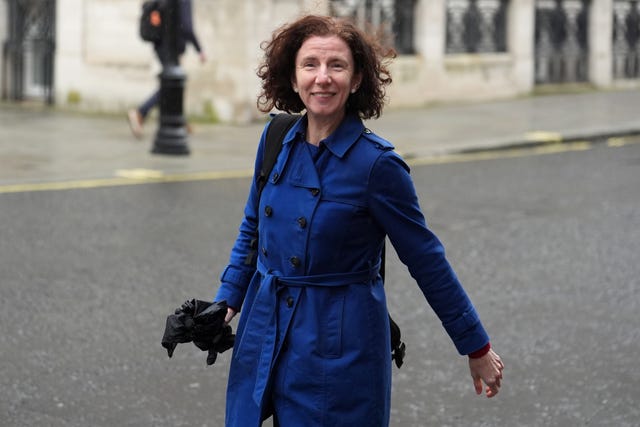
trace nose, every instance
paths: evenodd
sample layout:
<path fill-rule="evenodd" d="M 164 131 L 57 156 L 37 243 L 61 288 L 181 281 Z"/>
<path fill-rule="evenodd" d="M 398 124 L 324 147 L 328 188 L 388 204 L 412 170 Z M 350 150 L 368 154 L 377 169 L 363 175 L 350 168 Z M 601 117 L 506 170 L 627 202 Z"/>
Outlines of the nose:
<path fill-rule="evenodd" d="M 318 68 L 318 72 L 316 76 L 316 82 L 320 84 L 325 83 L 329 83 L 331 80 L 331 76 L 330 78 L 328 67 L 324 65 Z"/>

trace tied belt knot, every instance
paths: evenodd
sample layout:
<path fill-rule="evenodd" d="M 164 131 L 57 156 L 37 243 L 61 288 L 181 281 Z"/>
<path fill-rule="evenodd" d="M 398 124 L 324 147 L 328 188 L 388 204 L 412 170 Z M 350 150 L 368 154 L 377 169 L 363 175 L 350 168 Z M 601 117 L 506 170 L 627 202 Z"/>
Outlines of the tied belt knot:
<path fill-rule="evenodd" d="M 305 287 L 310 286 L 333 287 L 340 287 L 355 284 L 368 284 L 375 280 L 379 273 L 381 265 L 379 261 L 366 269 L 352 272 L 299 276 L 285 276 L 278 272 L 268 268 L 258 259 L 257 270 L 262 276 L 260 286 L 249 313 L 242 337 L 237 349 L 237 355 L 238 359 L 248 365 L 257 361 L 256 380 L 253 394 L 253 398 L 257 405 L 261 406 L 265 391 L 271 376 L 276 348 L 276 342 L 278 334 L 276 318 L 277 302 L 277 292 L 284 287 Z"/>

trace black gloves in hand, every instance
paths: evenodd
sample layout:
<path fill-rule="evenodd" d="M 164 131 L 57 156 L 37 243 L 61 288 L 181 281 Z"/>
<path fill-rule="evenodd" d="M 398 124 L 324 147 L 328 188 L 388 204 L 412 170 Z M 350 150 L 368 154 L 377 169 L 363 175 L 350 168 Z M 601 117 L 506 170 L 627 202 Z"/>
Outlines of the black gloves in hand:
<path fill-rule="evenodd" d="M 167 317 L 165 330 L 161 345 L 167 349 L 168 356 L 172 357 L 173 352 L 178 343 L 192 342 L 203 351 L 208 351 L 207 365 L 211 365 L 215 362 L 217 355 L 233 347 L 235 336 L 232 332 L 232 327 L 224 323 L 227 310 L 227 305 L 225 301 L 214 303 L 193 299 L 184 303 L 180 308 L 176 309 L 174 314 Z"/>

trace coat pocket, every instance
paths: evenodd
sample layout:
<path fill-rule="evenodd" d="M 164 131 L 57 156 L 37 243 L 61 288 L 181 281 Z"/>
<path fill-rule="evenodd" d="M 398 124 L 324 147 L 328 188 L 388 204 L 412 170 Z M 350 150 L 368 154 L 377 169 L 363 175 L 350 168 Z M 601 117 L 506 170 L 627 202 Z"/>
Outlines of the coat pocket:
<path fill-rule="evenodd" d="M 327 304 L 326 317 L 324 320 L 324 330 L 320 335 L 320 352 L 323 357 L 328 358 L 338 358 L 342 356 L 342 350 L 343 328 L 345 299 L 346 289 L 342 287 L 331 289 Z"/>

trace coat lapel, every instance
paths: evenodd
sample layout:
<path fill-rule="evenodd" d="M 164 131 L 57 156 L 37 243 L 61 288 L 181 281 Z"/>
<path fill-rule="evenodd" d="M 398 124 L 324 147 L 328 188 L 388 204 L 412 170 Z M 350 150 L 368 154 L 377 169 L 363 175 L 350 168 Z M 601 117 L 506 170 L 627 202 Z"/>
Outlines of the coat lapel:
<path fill-rule="evenodd" d="M 290 153 L 291 158 L 288 163 L 291 169 L 289 172 L 289 182 L 296 187 L 311 188 L 320 188 L 320 180 L 317 171 L 310 153 L 307 147 L 305 146 L 306 142 L 302 141 L 297 141 L 294 144 Z"/>
<path fill-rule="evenodd" d="M 302 135 L 304 134 L 305 120 L 300 120 L 290 132 L 285 139 L 285 149 L 290 148 L 285 159 L 282 167 L 287 164 L 291 169 L 289 172 L 289 182 L 294 186 L 306 188 L 320 188 L 320 179 L 314 162 Z M 361 120 L 356 115 L 351 115 L 346 117 L 338 129 L 323 142 L 326 148 L 335 156 L 339 158 L 343 157 L 349 149 L 358 139 L 365 129 Z"/>

